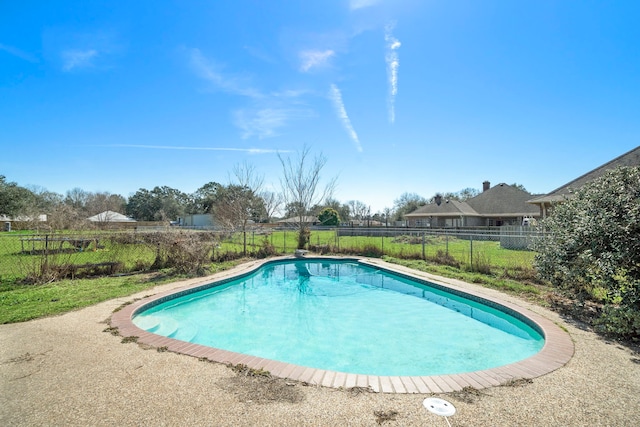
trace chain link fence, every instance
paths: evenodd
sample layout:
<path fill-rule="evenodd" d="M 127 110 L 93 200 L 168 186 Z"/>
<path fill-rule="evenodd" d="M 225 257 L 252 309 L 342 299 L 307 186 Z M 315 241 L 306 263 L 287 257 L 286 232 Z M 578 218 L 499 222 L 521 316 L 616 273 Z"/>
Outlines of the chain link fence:
<path fill-rule="evenodd" d="M 147 228 L 140 227 L 133 230 L 111 231 L 70 231 L 35 233 L 26 231 L 0 232 L 0 283 L 6 280 L 39 283 L 61 279 L 101 275 L 127 274 L 169 268 L 188 274 L 202 274 L 211 263 L 248 257 L 259 258 L 292 253 L 297 249 L 298 234 L 296 229 L 260 227 L 248 231 L 188 229 L 181 227 Z M 339 254 L 378 257 L 387 256 L 406 259 L 423 259 L 457 267 L 485 272 L 498 268 L 531 269 L 533 257 L 532 244 L 543 234 L 531 227 L 503 227 L 499 229 L 398 229 L 357 227 L 359 228 L 312 228 L 307 250 L 320 254 Z"/>

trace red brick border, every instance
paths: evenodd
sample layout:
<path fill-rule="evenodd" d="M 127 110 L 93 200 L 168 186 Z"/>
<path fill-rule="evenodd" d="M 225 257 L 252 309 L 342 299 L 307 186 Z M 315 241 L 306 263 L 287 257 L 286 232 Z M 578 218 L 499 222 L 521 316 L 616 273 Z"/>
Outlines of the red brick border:
<path fill-rule="evenodd" d="M 235 365 L 243 364 L 253 369 L 263 369 L 270 372 L 273 376 L 334 388 L 369 387 L 376 392 L 393 393 L 446 393 L 460 390 L 466 387 L 481 389 L 500 385 L 515 379 L 530 379 L 547 374 L 565 365 L 573 356 L 574 346 L 569 334 L 548 319 L 517 305 L 490 297 L 473 291 L 452 286 L 432 275 L 424 275 L 419 272 L 383 262 L 378 260 L 373 261 L 360 258 L 348 258 L 363 263 L 421 280 L 425 280 L 463 293 L 472 297 L 490 301 L 515 311 L 537 325 L 546 340 L 542 350 L 531 357 L 512 364 L 490 369 L 458 374 L 430 376 L 383 376 L 361 375 L 304 367 L 234 352 L 181 341 L 147 332 L 134 325 L 131 319 L 137 310 L 150 302 L 190 288 L 194 288 L 256 270 L 272 260 L 249 263 L 225 273 L 206 278 L 178 290 L 173 290 L 139 300 L 122 308 L 111 316 L 111 326 L 117 328 L 122 337 L 138 337 L 137 342 L 156 347 L 165 347 L 170 351 L 222 363 Z M 282 257 L 277 260 L 296 259 L 292 257 Z M 343 260 L 347 258 L 331 258 Z"/>

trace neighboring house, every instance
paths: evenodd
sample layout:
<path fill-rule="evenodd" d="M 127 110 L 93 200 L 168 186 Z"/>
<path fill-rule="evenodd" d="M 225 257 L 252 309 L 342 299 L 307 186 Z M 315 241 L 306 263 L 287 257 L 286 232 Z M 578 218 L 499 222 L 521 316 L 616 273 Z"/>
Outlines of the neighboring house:
<path fill-rule="evenodd" d="M 560 203 L 570 197 L 574 191 L 580 188 L 587 183 L 603 175 L 609 170 L 624 166 L 640 166 L 640 146 L 632 150 L 583 175 L 547 194 L 528 200 L 528 203 L 536 206 L 539 211 L 538 215 L 544 218 L 549 215 L 554 204 Z"/>
<path fill-rule="evenodd" d="M 215 225 L 213 214 L 192 214 L 184 216 L 178 219 L 178 225 L 182 226 L 193 227 L 213 228 Z"/>
<path fill-rule="evenodd" d="M 86 220 L 96 223 L 131 223 L 136 222 L 135 220 L 117 212 L 107 210 L 105 211 L 90 217 Z"/>
<path fill-rule="evenodd" d="M 522 225 L 525 219 L 539 217 L 539 210 L 526 202 L 533 196 L 529 193 L 516 187 L 502 183 L 492 187 L 487 180 L 483 184 L 483 192 L 478 195 L 463 202 L 452 200 L 444 200 L 439 196 L 435 197 L 435 202 L 423 206 L 410 213 L 405 215 L 408 227 L 467 227 L 517 225 Z"/>
<path fill-rule="evenodd" d="M 40 214 L 35 217 L 31 216 L 22 215 L 15 217 L 9 217 L 4 215 L 0 215 L 0 221 L 3 225 L 1 230 L 6 231 L 11 231 L 12 227 L 15 229 L 25 229 L 29 228 L 29 224 L 33 225 L 33 223 L 44 223 L 48 220 L 46 214 Z"/>

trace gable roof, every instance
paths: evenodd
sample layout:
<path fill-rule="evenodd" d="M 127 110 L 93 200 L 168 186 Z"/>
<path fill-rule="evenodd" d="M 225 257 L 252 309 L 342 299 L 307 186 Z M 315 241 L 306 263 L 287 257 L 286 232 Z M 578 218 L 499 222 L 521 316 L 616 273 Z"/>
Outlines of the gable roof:
<path fill-rule="evenodd" d="M 624 166 L 640 166 L 640 145 L 630 151 L 577 178 L 545 195 L 534 198 L 528 201 L 528 203 L 535 204 L 540 204 L 561 201 L 570 195 L 573 191 L 582 187 L 587 183 L 596 179 L 603 175 L 609 170 Z"/>
<path fill-rule="evenodd" d="M 444 217 L 459 216 L 478 216 L 478 213 L 470 206 L 466 202 L 462 202 L 455 200 L 444 200 L 438 205 L 435 203 L 430 203 L 423 206 L 408 214 L 403 215 L 406 217 L 415 217 L 432 216 L 436 217 L 440 216 Z"/>
<path fill-rule="evenodd" d="M 471 199 L 467 200 L 468 205 L 482 216 L 489 217 L 494 216 L 498 217 L 507 216 L 518 216 L 539 215 L 539 209 L 527 203 L 532 195 L 528 192 L 517 187 L 501 183 L 484 191 Z"/>
<path fill-rule="evenodd" d="M 117 212 L 111 211 L 108 210 L 87 218 L 89 221 L 96 222 L 135 222 L 135 220 Z"/>
<path fill-rule="evenodd" d="M 539 216 L 539 209 L 535 206 L 528 204 L 527 201 L 531 198 L 531 194 L 519 188 L 503 183 L 501 183 L 484 191 L 478 195 L 463 202 L 452 200 L 448 200 L 444 201 L 439 205 L 432 203 L 423 206 L 408 214 L 404 217 L 423 217 L 427 216 L 438 217 L 466 216 L 487 217 Z"/>

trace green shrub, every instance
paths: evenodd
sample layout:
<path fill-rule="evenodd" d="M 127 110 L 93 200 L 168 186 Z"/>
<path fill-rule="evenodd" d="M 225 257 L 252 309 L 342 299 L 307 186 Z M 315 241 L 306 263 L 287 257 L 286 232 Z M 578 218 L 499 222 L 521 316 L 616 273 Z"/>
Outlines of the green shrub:
<path fill-rule="evenodd" d="M 640 341 L 640 311 L 629 308 L 610 305 L 606 305 L 603 309 L 600 317 L 594 321 L 595 330 L 606 335 L 636 341 Z"/>
<path fill-rule="evenodd" d="M 542 279 L 546 280 L 573 298 L 596 301 L 605 305 L 605 309 L 597 324 L 600 330 L 626 337 L 640 338 L 640 330 L 636 326 L 640 310 L 640 224 L 640 167 L 620 167 L 585 185 L 562 203 L 555 206 L 551 216 L 541 222 L 547 233 L 537 242 L 535 264 Z"/>

